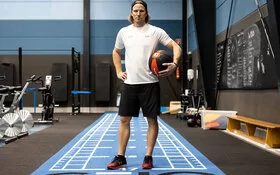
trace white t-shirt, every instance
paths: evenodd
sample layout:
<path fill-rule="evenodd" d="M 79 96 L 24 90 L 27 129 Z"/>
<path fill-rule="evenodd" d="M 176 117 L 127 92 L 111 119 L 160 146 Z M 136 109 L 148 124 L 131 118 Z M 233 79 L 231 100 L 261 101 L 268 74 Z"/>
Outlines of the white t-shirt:
<path fill-rule="evenodd" d="M 166 45 L 172 40 L 167 33 L 162 29 L 158 27 L 153 26 L 149 24 L 146 24 L 142 27 L 136 27 L 132 24 L 122 28 L 118 33 L 116 40 L 115 47 L 119 49 L 125 49 L 125 66 L 127 74 L 127 78 L 123 83 L 130 84 L 141 84 L 157 82 L 159 81 L 157 76 L 154 75 L 149 68 L 149 60 L 150 56 L 154 53 L 157 48 L 159 43 Z"/>

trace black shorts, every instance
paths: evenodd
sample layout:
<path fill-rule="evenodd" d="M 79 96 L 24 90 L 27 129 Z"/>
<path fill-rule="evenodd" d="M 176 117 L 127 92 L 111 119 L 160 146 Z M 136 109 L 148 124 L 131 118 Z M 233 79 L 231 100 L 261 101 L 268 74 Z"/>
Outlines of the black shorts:
<path fill-rule="evenodd" d="M 119 115 L 122 116 L 131 116 L 138 117 L 140 109 L 141 106 L 141 108 L 144 116 L 148 117 L 151 116 L 156 116 L 160 115 L 160 87 L 158 82 L 156 83 L 146 84 L 132 85 L 124 84 L 123 88 L 122 88 L 120 104 L 119 111 Z"/>

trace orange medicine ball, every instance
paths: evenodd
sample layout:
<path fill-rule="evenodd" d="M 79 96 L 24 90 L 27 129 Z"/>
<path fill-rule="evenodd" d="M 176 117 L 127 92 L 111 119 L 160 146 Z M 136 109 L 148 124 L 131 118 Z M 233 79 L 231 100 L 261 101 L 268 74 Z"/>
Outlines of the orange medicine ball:
<path fill-rule="evenodd" d="M 159 50 L 152 54 L 152 55 L 149 60 L 149 67 L 153 74 L 158 76 L 158 72 L 166 69 L 167 67 L 168 66 L 164 66 L 161 64 L 166 63 L 171 63 L 173 62 L 173 58 L 172 55 L 170 55 L 167 51 L 163 50 Z"/>

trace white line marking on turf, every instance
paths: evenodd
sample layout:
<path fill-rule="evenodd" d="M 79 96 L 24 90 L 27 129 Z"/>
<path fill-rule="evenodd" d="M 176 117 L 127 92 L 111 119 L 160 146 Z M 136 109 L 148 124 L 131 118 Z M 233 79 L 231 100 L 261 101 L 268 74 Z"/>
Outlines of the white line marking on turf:
<path fill-rule="evenodd" d="M 137 155 L 128 155 L 130 156 L 126 156 L 129 158 L 137 158 Z"/>

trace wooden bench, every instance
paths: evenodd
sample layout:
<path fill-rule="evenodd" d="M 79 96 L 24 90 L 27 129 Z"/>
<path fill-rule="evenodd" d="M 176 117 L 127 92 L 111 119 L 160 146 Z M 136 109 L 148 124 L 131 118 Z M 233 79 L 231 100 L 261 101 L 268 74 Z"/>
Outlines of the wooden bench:
<path fill-rule="evenodd" d="M 279 148 L 280 146 L 280 124 L 277 124 L 263 121 L 250 118 L 242 116 L 227 116 L 228 119 L 227 130 L 231 132 L 245 137 L 257 142 L 268 146 L 272 148 Z M 266 130 L 266 135 L 265 139 L 260 138 L 255 136 L 256 127 L 257 128 L 262 128 Z M 241 123 L 245 124 L 246 128 L 246 131 L 242 131 L 241 128 Z"/>

